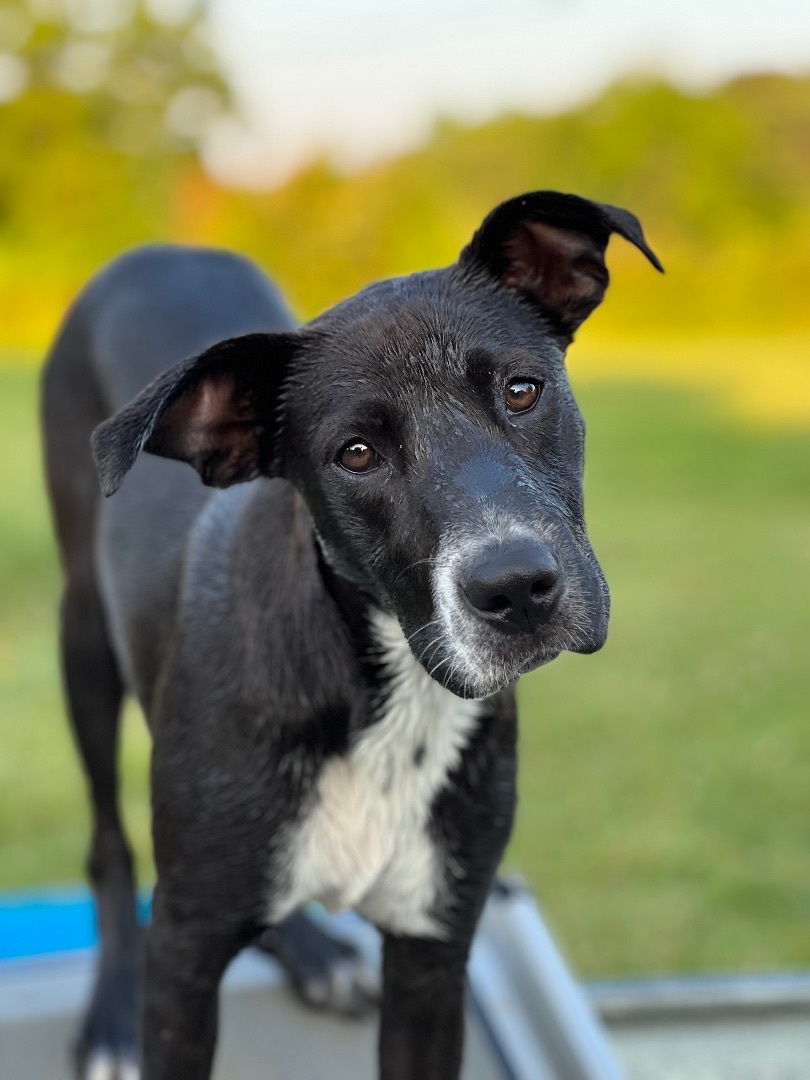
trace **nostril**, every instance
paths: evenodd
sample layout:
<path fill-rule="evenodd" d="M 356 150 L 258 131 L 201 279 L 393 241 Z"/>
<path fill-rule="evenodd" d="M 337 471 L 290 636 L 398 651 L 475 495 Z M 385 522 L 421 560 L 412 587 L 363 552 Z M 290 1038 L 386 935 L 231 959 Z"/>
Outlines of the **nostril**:
<path fill-rule="evenodd" d="M 559 579 L 559 570 L 556 568 L 550 568 L 536 577 L 531 586 L 530 593 L 533 600 L 537 601 L 541 601 L 547 598 L 548 594 L 553 590 Z"/>
<path fill-rule="evenodd" d="M 504 613 L 510 610 L 512 606 L 511 602 L 505 595 L 499 594 L 492 598 L 488 606 L 487 610 L 497 613 Z"/>

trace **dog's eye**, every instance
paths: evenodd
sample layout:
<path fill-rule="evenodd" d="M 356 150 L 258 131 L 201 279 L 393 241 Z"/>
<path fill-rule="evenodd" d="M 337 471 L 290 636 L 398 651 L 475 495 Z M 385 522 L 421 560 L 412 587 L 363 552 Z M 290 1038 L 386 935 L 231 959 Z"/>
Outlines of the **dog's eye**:
<path fill-rule="evenodd" d="M 368 472 L 378 467 L 381 459 L 376 450 L 361 440 L 353 440 L 344 446 L 337 458 L 338 463 L 345 469 L 351 472 L 358 473 Z"/>
<path fill-rule="evenodd" d="M 509 383 L 505 392 L 505 402 L 508 410 L 512 413 L 521 413 L 530 410 L 535 404 L 540 396 L 542 389 L 542 384 L 532 380 L 516 379 Z"/>

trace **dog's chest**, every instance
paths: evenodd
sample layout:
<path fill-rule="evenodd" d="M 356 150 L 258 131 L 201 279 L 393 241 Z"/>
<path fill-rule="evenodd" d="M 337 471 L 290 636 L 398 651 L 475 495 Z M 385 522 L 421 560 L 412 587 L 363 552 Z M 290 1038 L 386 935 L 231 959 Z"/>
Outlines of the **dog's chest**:
<path fill-rule="evenodd" d="M 429 830 L 433 801 L 446 786 L 480 717 L 480 703 L 460 700 L 431 679 L 413 657 L 396 622 L 378 616 L 377 627 L 390 677 L 390 688 L 380 719 L 358 736 L 347 754 L 327 762 L 316 783 L 314 794 L 292 828 L 283 852 L 286 886 L 270 906 L 274 921 L 297 905 L 313 898 L 332 911 L 352 907 L 376 924 L 395 933 L 429 935 L 440 932 L 433 912 L 441 905 L 444 875 L 442 854 Z"/>

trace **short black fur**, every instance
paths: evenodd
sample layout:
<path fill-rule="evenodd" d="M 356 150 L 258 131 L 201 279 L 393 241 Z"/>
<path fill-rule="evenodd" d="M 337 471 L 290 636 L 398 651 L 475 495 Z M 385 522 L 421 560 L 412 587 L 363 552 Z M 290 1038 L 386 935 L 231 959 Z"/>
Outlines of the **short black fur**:
<path fill-rule="evenodd" d="M 515 802 L 515 679 L 566 650 L 591 652 L 605 641 L 609 604 L 607 588 L 586 534 L 582 501 L 583 425 L 566 378 L 564 348 L 608 286 L 603 254 L 611 231 L 631 241 L 660 269 L 635 218 L 623 210 L 556 193 L 537 191 L 493 210 L 454 266 L 373 285 L 299 329 L 272 284 L 249 263 L 222 252 L 150 247 L 123 257 L 92 281 L 69 314 L 51 353 L 43 382 L 47 477 L 66 579 L 62 616 L 63 665 L 71 717 L 90 785 L 95 818 L 91 865 L 103 944 L 96 991 L 78 1043 L 78 1074 L 139 1057 L 144 1080 L 203 1080 L 209 1073 L 215 1040 L 217 986 L 230 957 L 251 940 L 277 952 L 303 996 L 353 1012 L 374 993 L 356 955 L 329 940 L 291 906 L 306 899 L 299 882 L 325 881 L 337 897 L 354 885 L 340 839 L 318 815 L 326 802 L 338 814 L 356 798 L 369 820 L 346 819 L 361 847 L 369 829 L 394 846 L 359 902 L 374 914 L 385 939 L 379 1074 L 387 1080 L 453 1080 L 461 1066 L 464 969 L 475 926 L 511 828 Z M 119 708 L 124 692 L 139 698 L 153 733 L 153 830 L 158 883 L 142 969 L 131 859 L 118 814 L 115 756 Z M 535 405 L 519 415 L 510 410 L 508 388 L 516 381 L 540 387 Z M 357 443 L 374 448 L 367 471 L 346 469 L 343 449 Z M 142 1043 L 136 1048 L 135 999 L 143 973 Z M 98 498 L 89 444 L 92 431 L 95 461 L 106 502 Z M 353 978 L 330 981 L 334 968 L 348 964 Z"/>

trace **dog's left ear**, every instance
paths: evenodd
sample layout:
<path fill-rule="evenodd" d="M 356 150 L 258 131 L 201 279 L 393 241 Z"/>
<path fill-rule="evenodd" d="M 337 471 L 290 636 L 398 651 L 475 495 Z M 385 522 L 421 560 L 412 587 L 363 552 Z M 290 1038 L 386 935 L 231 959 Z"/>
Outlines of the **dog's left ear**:
<path fill-rule="evenodd" d="M 92 447 L 102 491 L 106 496 L 115 493 L 141 451 L 190 463 L 208 486 L 225 487 L 273 473 L 278 421 L 279 394 L 290 357 L 301 342 L 297 334 L 293 333 L 255 333 L 224 341 L 162 373 L 122 410 L 99 426 L 92 435 Z"/>
<path fill-rule="evenodd" d="M 507 289 L 525 297 L 535 304 L 563 337 L 570 340 L 575 330 L 602 301 L 609 279 L 604 256 L 610 234 L 616 232 L 639 248 L 657 270 L 664 272 L 660 262 L 646 243 L 640 223 L 634 215 L 620 208 L 553 191 L 539 191 L 515 198 L 503 203 L 490 213 L 460 256 L 459 265 L 466 270 L 484 270 Z"/>

